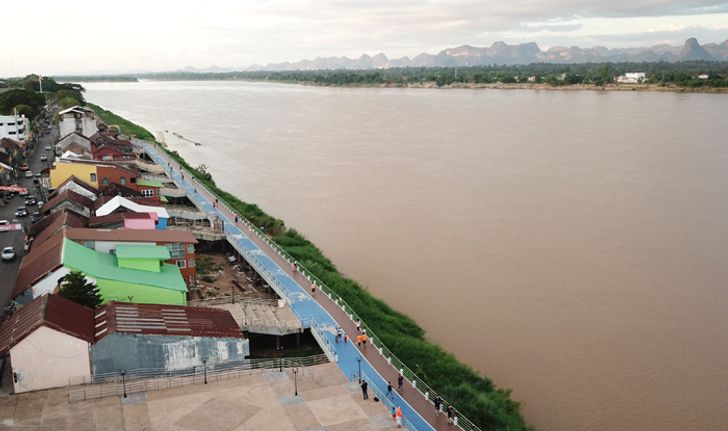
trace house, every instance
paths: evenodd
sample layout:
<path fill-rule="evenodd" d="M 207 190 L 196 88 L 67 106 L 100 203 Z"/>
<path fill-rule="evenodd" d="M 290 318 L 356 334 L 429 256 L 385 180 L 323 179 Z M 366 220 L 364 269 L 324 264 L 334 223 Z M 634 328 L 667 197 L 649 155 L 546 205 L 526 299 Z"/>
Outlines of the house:
<path fill-rule="evenodd" d="M 133 190 L 139 190 L 136 183 L 140 173 L 137 170 L 117 164 L 97 164 L 97 177 L 99 182 L 98 187 L 101 191 L 113 184 L 118 184 Z"/>
<path fill-rule="evenodd" d="M 244 338 L 240 328 L 229 311 L 212 308 L 111 302 L 95 310 L 94 329 L 95 342 L 91 348 L 91 359 L 93 374 L 98 377 L 117 373 L 123 370 L 172 371 L 188 371 L 196 367 L 203 367 L 203 363 L 210 368 L 225 364 L 242 364 L 249 355 L 249 341 Z"/>
<path fill-rule="evenodd" d="M 42 214 L 47 215 L 65 209 L 72 211 L 83 217 L 87 218 L 92 215 L 92 212 L 94 208 L 94 201 L 69 189 L 66 190 L 54 195 L 49 201 L 44 203 L 40 210 Z"/>
<path fill-rule="evenodd" d="M 75 131 L 66 135 L 57 142 L 55 146 L 57 154 L 62 154 L 61 158 L 68 159 L 66 158 L 77 159 L 92 159 L 92 145 L 90 140 L 85 136 Z"/>
<path fill-rule="evenodd" d="M 67 190 L 70 190 L 89 199 L 89 200 L 94 201 L 97 199 L 100 193 L 98 189 L 72 175 L 67 180 L 62 183 L 52 192 L 48 196 L 49 200 L 61 193 Z"/>
<path fill-rule="evenodd" d="M 55 387 L 67 387 L 70 378 L 80 376 L 91 378 L 91 365 L 89 355 L 90 347 L 94 340 L 94 311 L 58 295 L 42 295 L 21 308 L 0 326 L 0 355 L 9 356 L 13 379 L 14 392 L 19 393 Z"/>
<path fill-rule="evenodd" d="M 64 230 L 65 237 L 98 252 L 116 254 L 116 246 L 126 244 L 142 244 L 164 246 L 168 249 L 170 256 L 165 262 L 178 266 L 183 277 L 188 287 L 194 286 L 196 274 L 195 247 L 198 242 L 193 234 L 184 231 L 168 230 L 154 230 L 148 231 L 133 229 L 101 229 L 68 227 Z"/>
<path fill-rule="evenodd" d="M 58 232 L 67 227 L 77 227 L 79 228 L 88 226 L 88 219 L 70 210 L 64 209 L 44 217 L 39 221 L 33 224 L 29 229 L 28 236 L 32 238 L 34 247 L 38 246 Z"/>
<path fill-rule="evenodd" d="M 95 282 L 104 301 L 121 300 L 131 302 L 174 304 L 182 305 L 186 303 L 187 287 L 178 266 L 162 262 L 171 258 L 167 247 L 148 245 L 119 245 L 116 249 L 116 256 L 98 252 L 65 238 L 63 232 L 57 232 L 34 248 L 23 258 L 12 296 L 17 303 L 26 303 L 35 298 L 56 291 L 66 274 L 74 270 L 84 273 L 87 278 Z"/>
<path fill-rule="evenodd" d="M 637 72 L 633 73 L 626 73 L 617 77 L 617 83 L 623 83 L 632 84 L 643 83 L 646 79 L 646 74 L 643 72 Z"/>
<path fill-rule="evenodd" d="M 96 216 L 104 216 L 115 212 L 126 211 L 138 213 L 150 213 L 155 220 L 157 229 L 166 229 L 168 220 L 170 216 L 165 208 L 160 206 L 143 205 L 126 198 L 120 196 L 116 196 L 104 204 L 100 207 L 96 209 Z"/>
<path fill-rule="evenodd" d="M 136 183 L 139 173 L 136 169 L 111 162 L 107 163 L 89 160 L 84 160 L 66 159 L 62 158 L 56 162 L 50 170 L 50 184 L 52 188 L 58 188 L 72 176 L 101 191 L 113 184 L 117 184 L 134 190 L 138 189 Z"/>
<path fill-rule="evenodd" d="M 160 195 L 160 190 L 165 186 L 160 182 L 156 181 L 142 178 L 138 178 L 136 182 L 137 188 L 143 197 L 158 202 L 165 202 L 167 199 Z"/>
<path fill-rule="evenodd" d="M 120 139 L 118 132 L 112 131 L 105 131 L 103 132 L 98 132 L 89 138 L 92 144 L 93 159 L 98 160 L 111 161 L 124 160 L 132 160 L 138 158 L 132 143 L 127 139 Z"/>
<path fill-rule="evenodd" d="M 157 221 L 156 214 L 144 213 L 122 212 L 117 212 L 102 216 L 93 216 L 88 219 L 88 227 L 93 228 L 124 228 L 142 230 L 155 230 Z"/>
<path fill-rule="evenodd" d="M 98 130 L 96 122 L 97 120 L 94 111 L 80 106 L 76 106 L 63 110 L 58 113 L 59 118 L 60 136 L 65 136 L 71 133 L 76 132 L 86 136 L 91 136 L 97 132 Z"/>
<path fill-rule="evenodd" d="M 25 141 L 27 137 L 27 132 L 31 122 L 23 115 L 0 115 L 0 138 L 9 138 L 18 141 Z"/>

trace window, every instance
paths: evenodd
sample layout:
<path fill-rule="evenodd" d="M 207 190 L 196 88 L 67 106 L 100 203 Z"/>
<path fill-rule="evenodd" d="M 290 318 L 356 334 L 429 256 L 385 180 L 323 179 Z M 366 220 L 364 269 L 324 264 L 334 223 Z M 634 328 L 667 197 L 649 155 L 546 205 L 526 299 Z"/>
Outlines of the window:
<path fill-rule="evenodd" d="M 189 259 L 188 262 L 188 267 L 191 268 L 195 268 L 196 264 L 195 261 L 195 259 Z"/>
<path fill-rule="evenodd" d="M 170 253 L 170 256 L 175 259 L 179 258 L 183 258 L 185 254 L 184 251 L 184 245 L 181 243 L 174 243 L 170 244 L 167 244 L 167 247 Z"/>
<path fill-rule="evenodd" d="M 102 180 L 102 184 L 103 186 L 107 186 L 109 185 L 109 181 L 108 177 L 104 177 Z"/>
<path fill-rule="evenodd" d="M 180 259 L 176 261 L 177 266 L 182 269 L 186 268 L 186 261 L 184 259 Z"/>
<path fill-rule="evenodd" d="M 136 177 L 131 177 L 130 180 L 131 183 L 136 183 Z"/>
<path fill-rule="evenodd" d="M 194 253 L 195 251 L 194 245 L 193 244 L 189 244 L 187 247 L 187 253 Z"/>
<path fill-rule="evenodd" d="M 125 176 L 121 176 L 120 179 L 120 184 L 123 186 L 127 185 L 126 184 L 126 178 Z"/>
<path fill-rule="evenodd" d="M 84 242 L 84 246 L 88 248 L 95 249 L 95 241 L 91 240 L 87 240 L 85 241 Z"/>
<path fill-rule="evenodd" d="M 154 195 L 154 190 L 152 189 L 145 189 L 141 191 L 142 196 L 145 197 L 153 197 Z"/>
<path fill-rule="evenodd" d="M 14 131 L 9 131 L 10 136 L 11 135 L 15 135 L 17 133 Z"/>
<path fill-rule="evenodd" d="M 103 157 L 102 155 L 102 160 L 106 161 L 110 161 L 113 160 L 113 157 L 109 155 L 104 155 Z"/>
<path fill-rule="evenodd" d="M 90 181 L 92 182 L 96 182 L 97 180 L 97 175 L 94 173 L 90 173 Z"/>

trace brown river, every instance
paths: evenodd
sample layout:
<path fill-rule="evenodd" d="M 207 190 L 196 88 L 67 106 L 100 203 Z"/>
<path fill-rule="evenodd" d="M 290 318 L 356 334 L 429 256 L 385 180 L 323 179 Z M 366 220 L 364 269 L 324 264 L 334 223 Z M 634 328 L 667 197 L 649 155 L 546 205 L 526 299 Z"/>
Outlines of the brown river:
<path fill-rule="evenodd" d="M 159 133 L 192 164 L 206 164 L 221 187 L 277 216 L 312 239 L 344 272 L 366 285 L 374 294 L 417 320 L 430 338 L 523 400 L 526 419 L 540 430 L 728 430 L 728 95 L 618 92 L 503 90 L 356 89 L 241 82 L 147 82 L 137 83 L 86 83 L 87 99 Z M 200 147 L 173 137 L 172 131 L 204 144 Z"/>

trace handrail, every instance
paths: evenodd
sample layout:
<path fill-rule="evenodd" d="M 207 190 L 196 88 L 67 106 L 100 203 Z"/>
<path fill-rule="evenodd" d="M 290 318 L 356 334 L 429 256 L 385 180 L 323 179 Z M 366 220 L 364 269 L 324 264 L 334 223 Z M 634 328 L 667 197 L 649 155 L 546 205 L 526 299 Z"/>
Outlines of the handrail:
<path fill-rule="evenodd" d="M 362 371 L 361 375 L 361 379 L 368 382 L 368 387 L 372 389 L 381 402 L 391 410 L 393 407 L 396 408 L 392 400 L 385 395 L 379 387 L 375 384 L 375 380 L 371 379 L 366 372 Z M 402 417 L 402 426 L 406 429 L 410 431 L 417 431 L 415 426 L 405 417 Z"/>
<path fill-rule="evenodd" d="M 452 406 L 457 418 L 457 426 L 464 431 L 480 431 L 480 428 L 461 413 L 428 385 L 425 381 L 420 378 L 395 355 L 374 333 L 369 326 L 364 323 L 355 311 L 349 304 L 305 266 L 296 261 L 291 255 L 276 243 L 263 231 L 228 205 L 224 199 L 201 182 L 191 173 L 170 156 L 164 148 L 161 152 L 157 151 L 161 158 L 174 163 L 180 171 L 184 171 L 207 193 L 217 199 L 216 205 L 224 207 L 231 214 L 236 214 L 240 220 L 264 242 L 277 252 L 279 256 L 291 264 L 297 267 L 299 272 L 307 278 L 311 284 L 322 291 L 350 317 L 352 321 L 359 319 L 362 328 L 366 330 L 371 342 L 395 369 L 398 369 L 411 384 L 418 391 L 430 402 L 439 396 L 443 407 Z M 137 140 L 158 149 L 159 143 Z M 281 294 L 289 303 L 290 299 Z"/>

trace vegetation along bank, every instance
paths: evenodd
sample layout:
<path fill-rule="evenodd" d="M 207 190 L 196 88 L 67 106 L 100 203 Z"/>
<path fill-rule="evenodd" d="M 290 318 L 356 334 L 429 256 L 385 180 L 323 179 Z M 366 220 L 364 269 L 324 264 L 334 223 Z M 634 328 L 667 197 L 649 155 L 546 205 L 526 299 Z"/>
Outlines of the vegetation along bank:
<path fill-rule="evenodd" d="M 211 175 L 204 166 L 192 167 L 175 151 L 165 149 L 175 160 L 195 175 L 197 179 L 223 198 L 229 205 L 271 237 L 274 241 L 345 300 L 396 356 L 419 375 L 425 382 L 483 430 L 522 430 L 531 429 L 522 416 L 520 403 L 511 399 L 511 391 L 497 388 L 490 380 L 459 361 L 451 354 L 426 339 L 424 331 L 411 318 L 394 310 L 381 300 L 373 296 L 357 282 L 341 274 L 321 250 L 296 230 L 287 228 L 283 221 L 267 214 L 256 205 L 247 203 L 217 187 Z M 118 126 L 122 133 L 153 142 L 154 137 L 149 131 L 96 105 L 88 104 L 105 123 Z"/>

